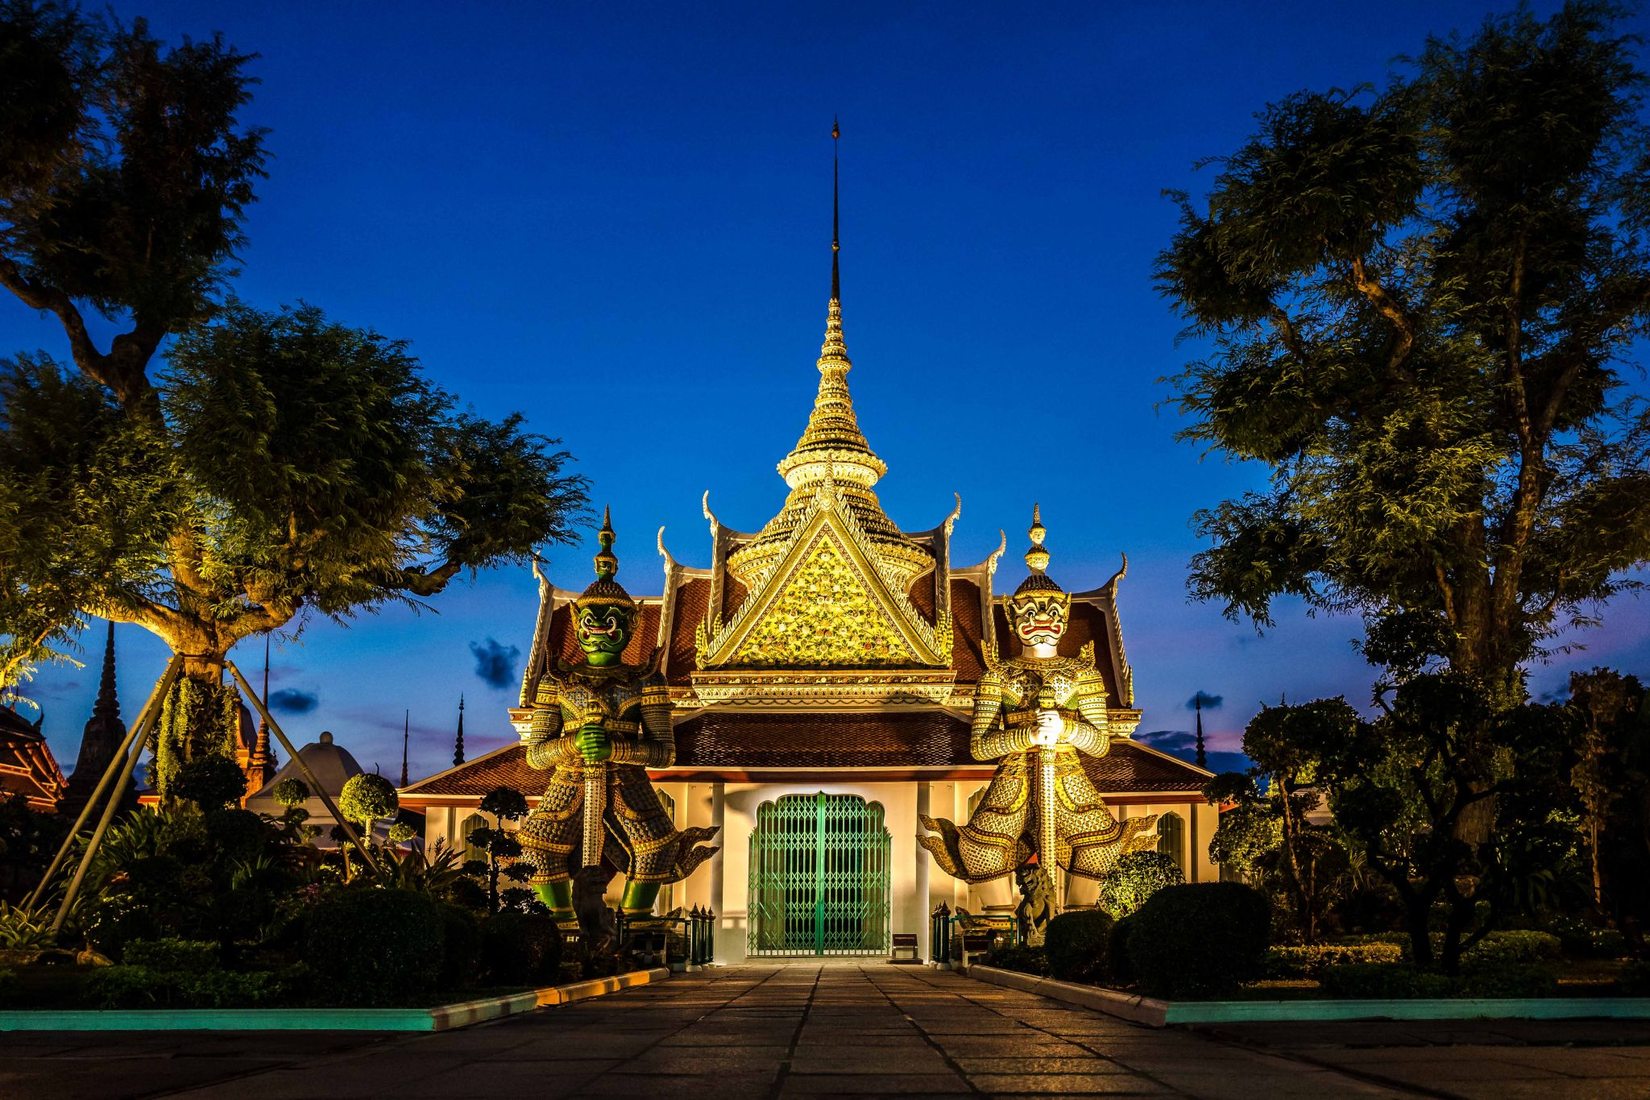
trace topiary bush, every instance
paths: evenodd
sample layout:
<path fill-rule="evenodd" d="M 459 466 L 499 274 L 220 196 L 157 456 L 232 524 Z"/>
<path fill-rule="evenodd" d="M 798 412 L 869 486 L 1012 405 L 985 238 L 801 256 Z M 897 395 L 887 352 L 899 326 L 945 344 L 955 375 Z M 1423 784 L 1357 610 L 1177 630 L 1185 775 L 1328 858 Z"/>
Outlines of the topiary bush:
<path fill-rule="evenodd" d="M 309 914 L 305 936 L 305 958 L 322 984 L 316 991 L 319 999 L 329 1004 L 375 1006 L 417 1003 L 431 996 L 442 971 L 445 922 L 440 905 L 427 895 L 404 890 L 364 887 L 338 890 L 324 898 Z"/>
<path fill-rule="evenodd" d="M 1119 859 L 1113 869 L 1105 873 L 1099 880 L 1098 905 L 1114 918 L 1122 918 L 1136 911 L 1159 890 L 1184 883 L 1184 877 L 1179 867 L 1170 856 L 1154 851 L 1128 853 Z"/>
<path fill-rule="evenodd" d="M 1095 983 L 1105 979 L 1109 974 L 1107 959 L 1113 928 L 1116 923 L 1108 913 L 1098 909 L 1065 911 L 1051 920 L 1044 936 L 1050 974 L 1058 980 Z"/>
<path fill-rule="evenodd" d="M 1479 965 L 1465 971 L 1460 980 L 1460 992 L 1468 996 L 1488 998 L 1537 998 L 1555 996 L 1558 990 L 1556 969 L 1546 963 L 1497 961 L 1493 963 Z"/>
<path fill-rule="evenodd" d="M 213 754 L 190 760 L 179 768 L 168 789 L 171 796 L 194 804 L 204 811 L 216 810 L 231 804 L 238 804 L 246 792 L 247 780 L 246 775 L 235 761 L 223 755 Z"/>
<path fill-rule="evenodd" d="M 1134 916 L 1127 944 L 1130 960 L 1144 991 L 1153 996 L 1176 998 L 1219 996 L 1233 992 L 1244 982 L 1260 978 L 1264 972 L 1270 921 L 1270 906 L 1265 896 L 1255 889 L 1238 883 L 1206 883 L 1168 887 L 1156 892 Z"/>

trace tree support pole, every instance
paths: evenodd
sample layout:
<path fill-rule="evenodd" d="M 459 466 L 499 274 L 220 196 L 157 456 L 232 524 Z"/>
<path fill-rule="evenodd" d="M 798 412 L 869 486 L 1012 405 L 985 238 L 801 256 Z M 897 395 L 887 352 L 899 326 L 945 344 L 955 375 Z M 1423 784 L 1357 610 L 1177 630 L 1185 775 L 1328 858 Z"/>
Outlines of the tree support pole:
<path fill-rule="evenodd" d="M 51 928 L 53 936 L 60 930 L 85 878 L 94 857 L 118 809 L 120 800 L 112 791 L 98 825 L 88 843 L 87 848 L 76 871 L 67 888 Z M 115 791 L 119 791 L 132 777 L 146 744 L 146 738 L 132 738 Z M 150 700 L 164 699 L 182 671 L 182 659 L 175 654 L 157 687 L 157 694 Z M 146 707 L 144 726 L 152 725 L 160 708 L 158 705 Z"/>
<path fill-rule="evenodd" d="M 378 873 L 383 871 L 350 821 L 346 819 L 272 715 L 234 662 L 226 659 L 225 665 L 295 763 L 309 785 L 338 823 L 361 855 L 365 863 Z"/>
<path fill-rule="evenodd" d="M 84 806 L 49 866 L 25 903 L 25 908 L 31 909 L 39 903 L 49 885 L 65 859 L 75 839 L 90 819 L 98 804 L 110 787 L 135 743 L 142 741 L 153 722 L 151 711 L 157 711 L 162 704 L 166 693 L 162 685 L 169 689 L 168 680 L 180 658 L 173 656 L 116 752 L 111 759 L 94 791 Z M 118 801 L 119 791 L 112 796 Z"/>

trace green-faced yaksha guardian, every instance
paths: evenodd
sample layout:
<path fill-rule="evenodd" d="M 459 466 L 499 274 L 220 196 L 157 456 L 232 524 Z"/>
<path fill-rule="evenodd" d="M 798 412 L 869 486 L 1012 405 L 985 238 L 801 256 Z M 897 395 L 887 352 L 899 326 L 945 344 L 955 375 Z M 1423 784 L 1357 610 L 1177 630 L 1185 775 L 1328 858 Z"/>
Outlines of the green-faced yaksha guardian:
<path fill-rule="evenodd" d="M 654 655 L 644 666 L 622 664 L 622 657 L 634 631 L 637 607 L 615 577 L 618 561 L 611 549 L 615 538 L 609 516 L 604 516 L 594 581 L 574 603 L 575 635 L 585 656 L 582 664 L 558 666 L 542 675 L 536 687 L 527 750 L 528 765 L 553 772 L 542 801 L 517 836 L 534 871 L 531 882 L 559 923 L 574 920 L 572 878 L 578 868 L 605 865 L 627 875 L 621 906 L 631 916 L 650 912 L 661 884 L 682 880 L 717 849 L 701 845 L 715 835 L 715 828 L 677 830 L 648 779 L 646 768 L 670 767 L 675 757 L 669 698 Z"/>

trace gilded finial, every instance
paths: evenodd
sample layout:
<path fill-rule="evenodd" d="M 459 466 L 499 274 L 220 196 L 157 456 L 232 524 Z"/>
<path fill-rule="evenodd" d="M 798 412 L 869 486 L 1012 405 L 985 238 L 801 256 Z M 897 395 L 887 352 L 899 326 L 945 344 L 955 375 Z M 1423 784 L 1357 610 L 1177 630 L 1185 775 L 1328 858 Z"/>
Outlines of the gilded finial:
<path fill-rule="evenodd" d="M 1051 556 L 1044 546 L 1044 541 L 1047 532 L 1040 519 L 1040 504 L 1034 504 L 1033 522 L 1028 532 L 1032 545 L 1026 552 L 1024 559 L 1033 573 L 1041 574 L 1046 570 Z"/>
<path fill-rule="evenodd" d="M 833 146 L 833 228 L 832 251 L 832 277 L 831 298 L 833 302 L 840 302 L 840 276 L 838 255 L 840 251 L 839 216 L 839 159 L 837 150 L 840 137 L 840 129 L 838 121 L 834 118 L 832 130 Z"/>
<path fill-rule="evenodd" d="M 616 538 L 611 522 L 610 506 L 605 506 L 604 511 L 604 518 L 602 527 L 598 533 L 598 539 L 601 549 L 594 559 L 595 573 L 599 579 L 609 579 L 616 575 L 618 567 L 618 560 L 611 550 Z"/>

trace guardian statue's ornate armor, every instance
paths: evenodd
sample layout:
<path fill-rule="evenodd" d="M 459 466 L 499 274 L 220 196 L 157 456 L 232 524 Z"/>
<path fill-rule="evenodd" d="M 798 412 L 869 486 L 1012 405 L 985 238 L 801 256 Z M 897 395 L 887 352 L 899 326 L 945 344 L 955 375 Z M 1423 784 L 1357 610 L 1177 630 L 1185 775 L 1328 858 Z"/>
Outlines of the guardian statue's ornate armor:
<path fill-rule="evenodd" d="M 533 871 L 531 883 L 559 922 L 574 920 L 571 881 L 578 868 L 606 865 L 627 875 L 621 908 L 631 916 L 650 912 L 661 884 L 683 880 L 717 848 L 700 846 L 715 834 L 716 828 L 677 830 L 648 778 L 646 769 L 668 767 L 675 760 L 670 701 L 654 656 L 642 667 L 619 664 L 634 627 L 637 605 L 613 578 L 618 568 L 610 518 L 604 517 L 595 569 L 597 578 L 574 603 L 575 632 L 586 661 L 570 666 L 560 663 L 541 677 L 536 687 L 526 755 L 530 767 L 553 772 L 546 793 L 517 835 Z"/>
<path fill-rule="evenodd" d="M 1109 813 L 1083 766 L 1083 756 L 1102 757 L 1109 749 L 1106 686 L 1095 666 L 1092 645 L 1075 658 L 1058 656 L 1057 647 L 1069 620 L 1070 597 L 1044 572 L 1050 557 L 1043 545 L 1046 532 L 1035 509 L 1030 548 L 1025 556 L 1031 574 L 1004 603 L 1010 626 L 1023 648 L 1022 655 L 998 660 L 995 653 L 986 652 L 987 671 L 977 686 L 970 744 L 976 760 L 1000 762 L 978 805 L 964 826 L 923 816 L 922 825 L 935 833 L 920 839 L 946 873 L 972 883 L 996 879 L 1026 865 L 1034 855 L 1045 872 L 1056 866 L 1071 874 L 1097 879 L 1111 869 L 1121 855 L 1156 844 L 1153 815 L 1119 822 Z"/>

